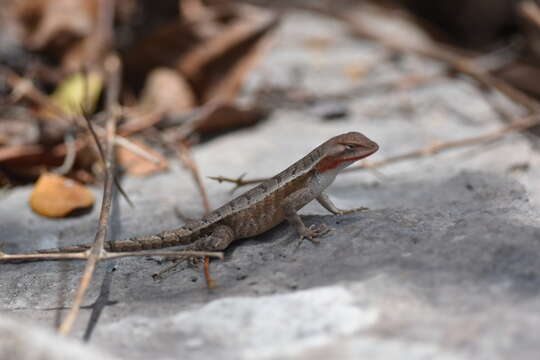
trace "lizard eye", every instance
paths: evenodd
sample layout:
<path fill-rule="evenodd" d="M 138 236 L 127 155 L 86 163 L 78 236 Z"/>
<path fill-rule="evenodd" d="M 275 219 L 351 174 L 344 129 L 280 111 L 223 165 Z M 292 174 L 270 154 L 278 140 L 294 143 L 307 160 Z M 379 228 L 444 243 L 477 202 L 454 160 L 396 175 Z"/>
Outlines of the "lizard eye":
<path fill-rule="evenodd" d="M 350 144 L 345 144 L 345 148 L 348 150 L 352 150 L 355 149 L 355 146 Z"/>

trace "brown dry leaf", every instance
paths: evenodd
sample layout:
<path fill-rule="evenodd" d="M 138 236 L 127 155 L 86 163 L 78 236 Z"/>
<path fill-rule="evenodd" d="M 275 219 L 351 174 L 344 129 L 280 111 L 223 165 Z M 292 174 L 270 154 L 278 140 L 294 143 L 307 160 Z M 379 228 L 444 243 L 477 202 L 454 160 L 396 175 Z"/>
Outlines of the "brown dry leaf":
<path fill-rule="evenodd" d="M 205 18 L 211 18 L 213 14 L 212 13 L 212 9 L 207 7 L 203 4 L 201 0 L 180 0 L 179 3 L 180 12 L 183 19 L 187 22 L 193 22 L 191 23 L 199 22 Z"/>
<path fill-rule="evenodd" d="M 235 99 L 237 91 L 245 76 L 255 63 L 254 53 L 261 53 L 263 49 L 260 45 L 277 23 L 277 18 L 269 11 L 247 5 L 227 4 L 206 9 L 188 10 L 189 15 L 188 20 L 181 23 L 176 22 L 159 28 L 144 39 L 138 42 L 132 50 L 127 52 L 124 58 L 126 66 L 126 77 L 136 87 L 141 86 L 152 69 L 163 66 L 176 68 L 183 74 L 191 85 L 200 105 L 220 94 L 226 100 Z M 200 7 L 194 1 L 195 8 Z"/>
<path fill-rule="evenodd" d="M 171 114 L 182 114 L 194 107 L 196 103 L 195 97 L 191 88 L 183 76 L 173 69 L 163 67 L 159 67 L 152 71 L 146 80 L 139 105 L 125 111 L 127 116 L 127 121 L 119 127 L 118 133 L 125 136 L 145 129 L 153 126 L 162 120 L 164 116 Z"/>
<path fill-rule="evenodd" d="M 330 38 L 325 36 L 314 36 L 307 38 L 304 42 L 304 44 L 307 48 L 318 51 L 326 51 L 332 46 L 334 41 Z"/>
<path fill-rule="evenodd" d="M 27 32 L 27 43 L 30 48 L 35 49 L 42 49 L 54 42 L 56 46 L 61 46 L 78 38 L 82 38 L 90 34 L 94 29 L 98 5 L 98 0 L 24 0 L 19 2 L 18 14 L 20 18 L 26 26 Z"/>
<path fill-rule="evenodd" d="M 195 98 L 190 86 L 181 74 L 177 71 L 172 69 L 160 67 L 153 70 L 147 78 L 146 83 L 141 96 L 141 106 L 151 108 L 155 111 L 166 113 L 184 112 L 189 109 L 195 106 Z"/>
<path fill-rule="evenodd" d="M 272 29 L 277 25 L 277 19 L 269 13 L 254 7 L 244 5 L 235 7 L 236 20 L 229 23 L 218 33 L 195 47 L 177 62 L 178 69 L 194 84 L 202 103 L 218 97 L 223 101 L 230 101 L 234 100 L 247 74 L 256 64 L 269 43 L 268 39 Z"/>
<path fill-rule="evenodd" d="M 16 161 L 22 158 L 36 156 L 38 156 L 44 152 L 43 146 L 35 144 L 16 144 L 18 145 L 0 146 L 0 164 L 10 161 Z"/>
<path fill-rule="evenodd" d="M 30 197 L 30 205 L 34 212 L 46 217 L 55 218 L 64 217 L 77 209 L 88 208 L 94 204 L 95 198 L 88 188 L 70 179 L 51 173 L 43 173 L 40 177 L 35 185 Z"/>
<path fill-rule="evenodd" d="M 356 62 L 358 63 L 353 63 L 346 65 L 343 69 L 344 75 L 348 77 L 349 79 L 353 81 L 357 81 L 361 80 L 368 74 L 371 69 L 371 67 L 364 63 L 360 63 Z"/>
<path fill-rule="evenodd" d="M 26 177 L 27 175 L 35 178 L 40 173 L 43 166 L 60 166 L 66 156 L 67 148 L 65 143 L 61 143 L 53 146 L 48 146 L 37 144 L 30 144 L 6 146 L 0 147 L 0 166 L 1 166 L 13 173 L 21 173 Z M 87 147 L 87 137 L 80 137 L 75 140 L 75 150 L 77 153 L 77 162 L 81 164 L 81 155 L 91 156 L 95 153 L 91 151 L 84 151 Z M 95 161 L 95 157 L 93 157 L 92 162 Z"/>
<path fill-rule="evenodd" d="M 80 70 L 83 66 L 99 62 L 108 49 L 112 36 L 108 25 L 111 21 L 107 16 L 113 12 L 114 2 L 105 0 L 19 0 L 17 7 L 17 17 L 25 30 L 26 44 L 31 50 L 40 50 L 61 59 L 63 72 L 72 72 Z"/>
<path fill-rule="evenodd" d="M 159 160 L 159 163 L 155 163 L 125 147 L 119 147 L 117 151 L 117 156 L 118 162 L 130 175 L 143 176 L 166 170 L 168 167 L 168 162 L 163 156 L 153 150 L 143 142 L 133 139 L 129 139 L 130 142 L 134 144 L 153 157 Z"/>
<path fill-rule="evenodd" d="M 232 129 L 252 125 L 259 121 L 266 114 L 262 109 L 254 108 L 243 108 L 233 105 L 223 104 L 214 111 L 197 127 L 197 131 L 204 134 Z"/>
<path fill-rule="evenodd" d="M 143 85 L 147 76 L 154 68 L 163 66 L 174 67 L 176 61 L 184 52 L 200 40 L 190 24 L 176 22 L 162 26 L 147 36 L 137 41 L 132 49 L 123 56 L 123 60 L 125 67 L 126 79 L 135 87 L 139 87 Z"/>

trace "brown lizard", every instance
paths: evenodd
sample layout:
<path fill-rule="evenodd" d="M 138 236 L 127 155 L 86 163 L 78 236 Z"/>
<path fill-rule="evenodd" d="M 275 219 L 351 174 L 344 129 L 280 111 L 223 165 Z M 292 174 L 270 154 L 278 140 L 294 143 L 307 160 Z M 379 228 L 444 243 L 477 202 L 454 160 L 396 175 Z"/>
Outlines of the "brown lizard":
<path fill-rule="evenodd" d="M 362 208 L 347 210 L 337 209 L 324 190 L 332 183 L 339 172 L 356 161 L 372 154 L 378 150 L 378 145 L 359 132 L 350 132 L 329 139 L 304 157 L 283 171 L 232 200 L 199 220 L 193 220 L 178 228 L 153 235 L 106 242 L 104 247 L 108 251 L 131 251 L 157 249 L 185 245 L 185 250 L 220 251 L 226 249 L 235 240 L 256 236 L 274 227 L 286 219 L 295 227 L 301 239 L 306 238 L 317 243 L 316 238 L 325 234 L 330 230 L 325 225 L 306 227 L 296 212 L 314 199 L 333 214 L 344 214 L 366 209 Z M 39 252 L 73 252 L 88 249 L 90 245 L 80 245 L 57 249 L 42 250 Z"/>

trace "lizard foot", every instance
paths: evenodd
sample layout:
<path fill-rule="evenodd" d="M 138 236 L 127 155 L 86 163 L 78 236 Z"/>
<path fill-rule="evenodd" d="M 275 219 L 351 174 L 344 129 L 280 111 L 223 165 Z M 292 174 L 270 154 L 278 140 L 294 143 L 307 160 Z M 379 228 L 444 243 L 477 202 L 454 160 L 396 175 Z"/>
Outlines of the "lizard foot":
<path fill-rule="evenodd" d="M 184 261 L 190 261 L 192 257 L 183 256 L 181 257 L 165 257 L 164 261 L 172 261 L 172 263 L 161 270 L 159 272 L 152 274 L 152 278 L 155 280 L 162 280 L 164 279 L 166 274 L 171 272 L 178 268 Z"/>
<path fill-rule="evenodd" d="M 354 213 L 358 212 L 363 211 L 369 210 L 369 208 L 365 207 L 361 207 L 357 208 L 344 210 L 340 210 L 338 214 L 338 215 L 342 215 Z"/>
<path fill-rule="evenodd" d="M 309 239 L 313 244 L 318 244 L 321 242 L 317 238 L 325 235 L 332 231 L 333 229 L 324 224 L 317 225 L 313 224 L 306 229 L 300 236 L 300 238 L 295 250 L 296 251 L 302 243 L 304 239 Z"/>

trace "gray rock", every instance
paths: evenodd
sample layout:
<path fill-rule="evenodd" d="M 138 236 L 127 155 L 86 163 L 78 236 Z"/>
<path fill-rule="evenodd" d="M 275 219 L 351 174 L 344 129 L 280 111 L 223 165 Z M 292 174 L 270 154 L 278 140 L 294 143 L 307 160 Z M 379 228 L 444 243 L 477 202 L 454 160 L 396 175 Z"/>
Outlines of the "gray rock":
<path fill-rule="evenodd" d="M 97 350 L 93 346 L 83 345 L 78 342 L 56 335 L 29 324 L 23 324 L 17 321 L 0 315 L 0 359 L 35 360 L 70 360 L 74 359 L 85 360 L 97 359 L 112 360 L 115 358 Z"/>
<path fill-rule="evenodd" d="M 540 158 L 527 139 L 516 133 L 498 141 L 398 163 L 372 172 L 351 172 L 340 176 L 329 192 L 340 207 L 368 206 L 372 210 L 340 217 L 328 215 L 315 203 L 302 210 L 307 223 L 324 223 L 335 228 L 318 247 L 305 241 L 296 252 L 297 235 L 285 224 L 261 236 L 234 244 L 226 253 L 226 260 L 213 262 L 210 269 L 220 286 L 208 291 L 200 271 L 183 266 L 158 282 L 150 276 L 164 267 L 154 258 L 126 258 L 99 265 L 73 335 L 114 356 L 135 359 L 208 358 L 219 355 L 222 359 L 392 358 L 415 359 L 536 359 L 540 349 L 537 336 L 540 330 L 540 185 Z M 484 134 L 502 126 L 477 89 L 464 80 L 451 80 L 401 93 L 388 93 L 350 99 L 347 105 L 351 113 L 347 120 L 328 123 L 305 112 L 277 108 L 269 120 L 259 126 L 221 136 L 196 148 L 194 155 L 203 175 L 238 176 L 247 171 L 247 177 L 272 176 L 333 135 L 358 129 L 381 144 L 376 160 L 429 146 L 433 142 L 459 139 Z M 305 74 L 304 85 L 321 96 L 352 86 L 343 74 L 343 66 L 357 61 L 371 61 L 384 52 L 378 47 L 349 38 L 339 24 L 304 14 L 290 14 L 285 18 L 273 50 L 249 80 L 245 93 L 268 78 L 279 86 L 287 83 L 288 70 L 301 64 Z M 72 301 L 84 264 L 80 262 L 38 262 L 0 265 L 0 313 L 51 329 Z M 116 199 L 110 233 L 115 238 L 146 234 L 179 226 L 173 207 L 179 206 L 188 217 L 202 214 L 200 199 L 189 174 L 175 166 L 170 172 L 147 178 L 126 178 L 123 185 L 137 206 L 132 210 L 120 199 Z M 20 252 L 92 241 L 97 225 L 98 207 L 83 217 L 58 220 L 43 219 L 32 213 L 27 204 L 30 188 L 16 188 L 0 200 L 0 235 L 5 251 Z M 229 187 L 207 180 L 205 184 L 215 208 L 231 198 Z M 438 64 L 411 57 L 402 66 L 408 71 L 437 70 Z M 401 74 L 392 64 L 382 63 L 369 74 L 370 80 Z M 330 48 L 323 51 L 304 46 L 312 35 L 331 38 Z"/>

